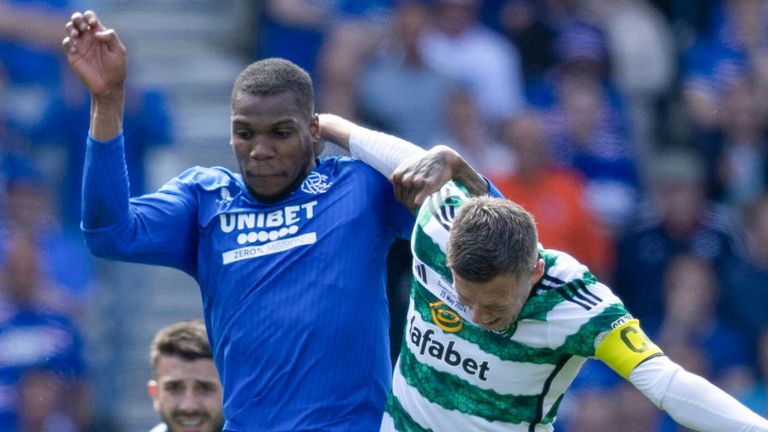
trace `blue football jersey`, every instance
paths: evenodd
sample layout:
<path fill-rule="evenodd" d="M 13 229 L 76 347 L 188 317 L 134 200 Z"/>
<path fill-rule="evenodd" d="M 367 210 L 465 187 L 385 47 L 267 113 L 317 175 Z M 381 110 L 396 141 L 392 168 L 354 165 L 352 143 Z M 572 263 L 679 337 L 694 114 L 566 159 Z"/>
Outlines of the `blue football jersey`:
<path fill-rule="evenodd" d="M 387 252 L 396 236 L 409 237 L 414 217 L 396 201 L 388 180 L 361 162 L 344 157 L 321 160 L 298 188 L 278 203 L 262 203 L 251 197 L 240 175 L 223 168 L 190 168 L 154 193 L 127 200 L 127 177 L 121 169 L 122 136 L 101 144 L 89 139 L 84 184 L 83 228 L 88 245 L 96 254 L 118 260 L 170 266 L 190 274 L 199 282 L 207 328 L 224 391 L 226 431 L 378 430 L 391 377 L 388 336 L 389 323 L 385 285 Z"/>

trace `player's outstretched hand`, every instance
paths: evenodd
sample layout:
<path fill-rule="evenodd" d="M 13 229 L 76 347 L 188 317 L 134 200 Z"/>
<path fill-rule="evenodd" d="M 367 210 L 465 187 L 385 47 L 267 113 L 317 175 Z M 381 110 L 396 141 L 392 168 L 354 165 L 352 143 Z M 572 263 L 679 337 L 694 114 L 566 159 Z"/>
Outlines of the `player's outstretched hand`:
<path fill-rule="evenodd" d="M 89 10 L 83 13 L 75 12 L 65 26 L 67 34 L 62 43 L 68 61 L 72 68 L 81 80 L 94 96 L 104 96 L 115 90 L 122 90 L 127 72 L 126 51 L 115 30 L 105 27 L 93 11 Z"/>

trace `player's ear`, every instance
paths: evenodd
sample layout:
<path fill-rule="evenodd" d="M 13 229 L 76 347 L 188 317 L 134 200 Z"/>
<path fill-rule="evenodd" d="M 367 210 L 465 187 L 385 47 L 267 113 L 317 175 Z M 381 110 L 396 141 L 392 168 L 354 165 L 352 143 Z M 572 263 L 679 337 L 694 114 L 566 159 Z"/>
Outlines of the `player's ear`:
<path fill-rule="evenodd" d="M 158 393 L 158 383 L 153 378 L 147 382 L 147 390 L 149 395 L 153 400 L 153 406 L 155 410 L 159 412 Z"/>
<path fill-rule="evenodd" d="M 325 143 L 321 136 L 320 129 L 319 115 L 313 114 L 309 124 L 309 128 L 314 156 L 317 157 L 321 154 L 324 149 Z"/>
<path fill-rule="evenodd" d="M 543 276 L 545 269 L 545 264 L 543 259 L 539 258 L 536 263 L 534 269 L 532 281 L 535 283 Z"/>

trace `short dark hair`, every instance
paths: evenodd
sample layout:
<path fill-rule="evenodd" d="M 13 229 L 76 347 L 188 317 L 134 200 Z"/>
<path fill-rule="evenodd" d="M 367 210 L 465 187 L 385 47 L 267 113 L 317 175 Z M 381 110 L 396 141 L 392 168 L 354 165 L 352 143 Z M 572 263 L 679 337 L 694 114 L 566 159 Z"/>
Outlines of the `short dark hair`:
<path fill-rule="evenodd" d="M 152 368 L 156 369 L 160 356 L 176 356 L 188 361 L 192 361 L 200 359 L 212 359 L 212 353 L 205 325 L 201 319 L 176 322 L 162 329 L 156 334 L 152 343 L 150 357 Z"/>
<path fill-rule="evenodd" d="M 256 96 L 272 96 L 288 92 L 294 97 L 296 105 L 310 117 L 314 114 L 314 92 L 311 78 L 305 70 L 292 62 L 279 58 L 268 58 L 254 62 L 241 71 L 235 80 L 232 93 L 233 102 L 238 93 L 244 93 Z"/>
<path fill-rule="evenodd" d="M 519 205 L 509 200 L 489 197 L 473 197 L 463 204 L 452 226 L 448 242 L 447 265 L 462 278 L 472 282 L 481 283 L 487 282 L 503 274 L 512 274 L 520 276 L 532 275 L 538 258 L 538 235 L 533 217 Z"/>

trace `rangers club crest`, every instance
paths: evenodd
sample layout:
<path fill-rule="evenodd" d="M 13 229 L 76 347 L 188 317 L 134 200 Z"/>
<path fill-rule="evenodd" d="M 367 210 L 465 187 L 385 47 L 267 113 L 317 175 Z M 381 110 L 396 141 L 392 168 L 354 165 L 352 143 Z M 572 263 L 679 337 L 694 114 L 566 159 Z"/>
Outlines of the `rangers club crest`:
<path fill-rule="evenodd" d="M 327 182 L 328 176 L 312 171 L 304 181 L 301 186 L 301 190 L 307 193 L 315 195 L 319 194 L 324 193 L 330 188 L 333 183 Z"/>

